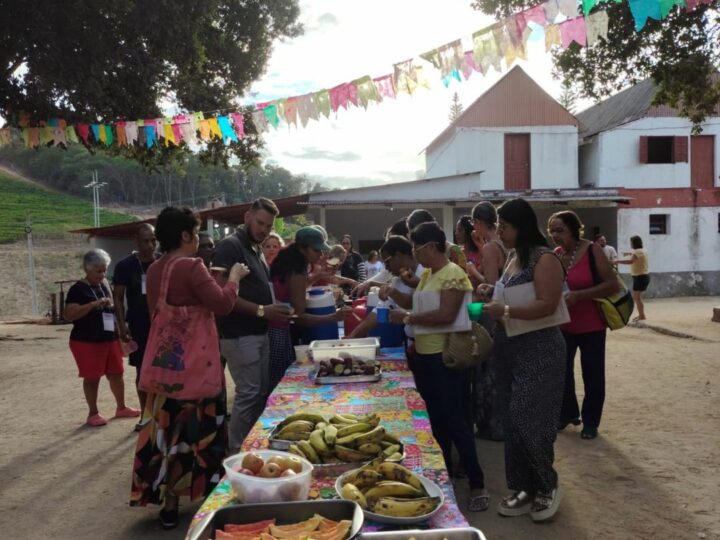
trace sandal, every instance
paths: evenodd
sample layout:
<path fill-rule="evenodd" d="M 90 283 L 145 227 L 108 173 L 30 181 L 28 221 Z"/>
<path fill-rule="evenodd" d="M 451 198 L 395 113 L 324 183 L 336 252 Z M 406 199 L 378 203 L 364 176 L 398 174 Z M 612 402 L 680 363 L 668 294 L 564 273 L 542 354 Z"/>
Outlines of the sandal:
<path fill-rule="evenodd" d="M 117 418 L 134 418 L 140 416 L 141 412 L 139 409 L 132 408 L 127 406 L 122 408 L 117 409 L 115 416 Z"/>
<path fill-rule="evenodd" d="M 90 426 L 94 427 L 98 427 L 103 426 L 107 424 L 107 420 L 102 416 L 98 413 L 94 414 L 95 415 L 88 416 L 86 423 Z"/>
<path fill-rule="evenodd" d="M 550 521 L 554 517 L 558 510 L 562 497 L 562 492 L 559 485 L 549 493 L 546 494 L 538 493 L 533 502 L 530 511 L 532 520 L 536 523 Z"/>
<path fill-rule="evenodd" d="M 598 429 L 596 428 L 588 427 L 584 427 L 581 432 L 581 438 L 586 440 L 595 439 L 598 435 Z"/>
<path fill-rule="evenodd" d="M 527 492 L 523 491 L 519 491 L 504 498 L 498 506 L 497 511 L 499 515 L 507 517 L 514 517 L 530 513 L 533 501 L 533 497 Z"/>
<path fill-rule="evenodd" d="M 485 489 L 482 492 L 476 495 L 470 497 L 468 504 L 468 510 L 471 512 L 478 512 L 485 511 L 488 509 L 490 501 L 490 497 L 489 493 Z"/>

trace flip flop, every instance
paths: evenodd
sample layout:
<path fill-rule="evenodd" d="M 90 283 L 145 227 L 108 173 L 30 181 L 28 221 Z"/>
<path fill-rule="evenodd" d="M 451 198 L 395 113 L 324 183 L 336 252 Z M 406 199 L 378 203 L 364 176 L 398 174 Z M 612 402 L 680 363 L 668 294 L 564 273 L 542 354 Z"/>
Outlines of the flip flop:
<path fill-rule="evenodd" d="M 485 511 L 488 509 L 490 502 L 490 494 L 487 492 L 470 497 L 468 504 L 468 510 L 471 512 L 478 512 Z"/>

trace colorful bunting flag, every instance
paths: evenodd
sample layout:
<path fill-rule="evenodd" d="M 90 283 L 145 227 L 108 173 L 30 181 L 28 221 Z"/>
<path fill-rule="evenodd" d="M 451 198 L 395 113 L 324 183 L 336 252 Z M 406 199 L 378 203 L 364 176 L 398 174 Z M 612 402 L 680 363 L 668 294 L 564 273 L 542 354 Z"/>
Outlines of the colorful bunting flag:
<path fill-rule="evenodd" d="M 635 21 L 635 27 L 636 31 L 641 31 L 645 26 L 649 17 L 657 20 L 661 20 L 660 5 L 658 0 L 628 0 L 628 1 L 632 15 Z"/>
<path fill-rule="evenodd" d="M 376 102 L 380 101 L 380 96 L 375 84 L 370 76 L 364 76 L 364 77 L 357 79 L 351 83 L 357 88 L 357 94 L 360 105 L 366 109 L 370 101 L 374 101 Z"/>
<path fill-rule="evenodd" d="M 496 71 L 500 72 L 501 68 L 500 59 L 501 61 L 500 53 L 491 28 L 487 28 L 473 34 L 473 51 L 476 64 L 477 64 L 485 74 L 490 66 L 494 67 Z"/>
<path fill-rule="evenodd" d="M 429 62 L 437 69 L 441 72 L 441 77 L 446 78 L 454 72 L 458 72 L 462 67 L 463 52 L 460 38 L 426 53 L 422 53 L 420 57 Z"/>
<path fill-rule="evenodd" d="M 550 52 L 550 51 L 554 45 L 561 45 L 561 34 L 559 26 L 560 25 L 552 24 L 545 27 L 545 46 L 546 52 Z"/>
<path fill-rule="evenodd" d="M 374 78 L 373 80 L 381 98 L 384 97 L 388 97 L 394 99 L 396 96 L 396 92 L 393 75 L 385 75 L 385 76 Z"/>
<path fill-rule="evenodd" d="M 601 11 L 597 11 L 590 14 L 586 19 L 585 25 L 586 27 L 587 45 L 592 46 L 600 38 L 607 40 L 608 24 L 609 19 L 605 10 Z"/>

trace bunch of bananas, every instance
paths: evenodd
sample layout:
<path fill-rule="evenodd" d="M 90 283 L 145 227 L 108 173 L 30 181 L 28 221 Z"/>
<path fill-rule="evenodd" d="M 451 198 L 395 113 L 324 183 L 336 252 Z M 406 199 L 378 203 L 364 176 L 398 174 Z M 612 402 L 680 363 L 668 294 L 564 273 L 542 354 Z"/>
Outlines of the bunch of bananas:
<path fill-rule="evenodd" d="M 350 472 L 342 477 L 341 482 L 340 496 L 344 499 L 356 502 L 364 509 L 382 515 L 394 517 L 419 517 L 431 513 L 441 502 L 440 497 L 430 497 L 424 487 L 418 476 L 400 464 L 384 461 L 380 458 L 372 461 L 361 468 Z"/>
<path fill-rule="evenodd" d="M 379 425 L 381 419 L 375 414 L 364 416 L 348 414 L 337 414 L 328 419 L 320 415 L 312 413 L 297 413 L 286 418 L 276 427 L 272 439 L 277 440 L 293 441 L 289 448 L 290 452 L 305 458 L 314 464 L 352 462 L 365 462 L 379 456 L 390 461 L 400 461 L 403 456 L 403 448 L 401 442 Z"/>

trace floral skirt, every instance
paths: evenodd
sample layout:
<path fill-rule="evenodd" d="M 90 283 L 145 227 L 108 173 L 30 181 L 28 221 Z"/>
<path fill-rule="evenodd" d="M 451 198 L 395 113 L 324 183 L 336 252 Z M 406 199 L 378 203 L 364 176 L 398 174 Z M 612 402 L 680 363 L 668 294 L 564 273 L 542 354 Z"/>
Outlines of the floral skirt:
<path fill-rule="evenodd" d="M 148 504 L 163 504 L 168 490 L 176 496 L 188 496 L 193 500 L 208 496 L 224 474 L 222 462 L 226 455 L 228 442 L 226 393 L 224 388 L 218 396 L 201 400 L 177 400 L 153 394 L 148 394 L 143 420 L 150 419 L 138 435 L 133 470 L 130 506 L 144 506 Z M 172 487 L 167 486 L 170 478 L 174 480 Z"/>

